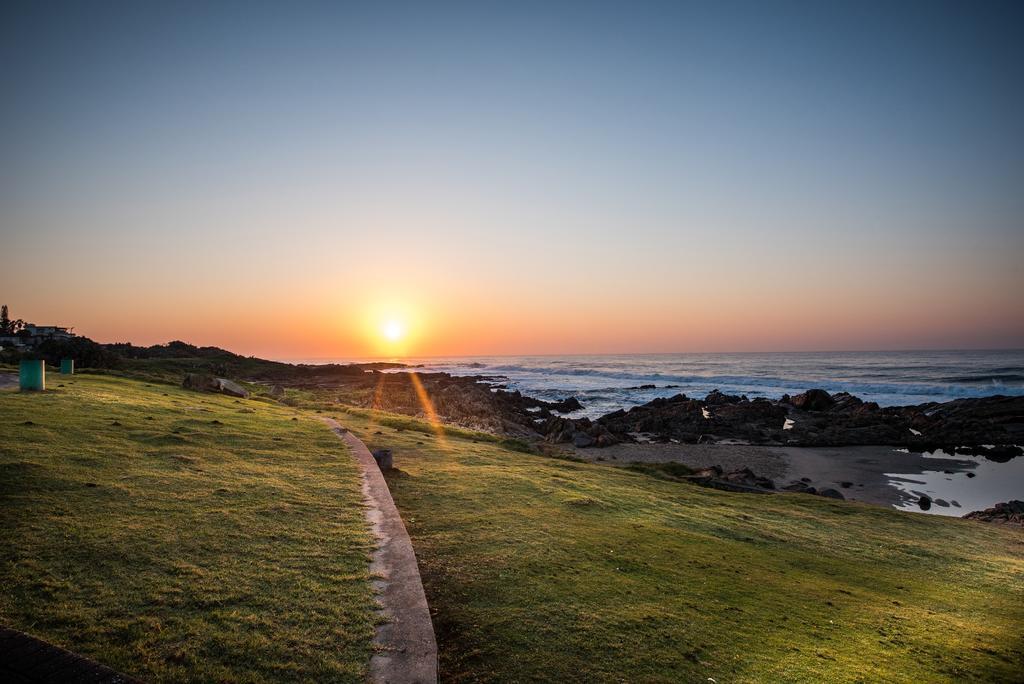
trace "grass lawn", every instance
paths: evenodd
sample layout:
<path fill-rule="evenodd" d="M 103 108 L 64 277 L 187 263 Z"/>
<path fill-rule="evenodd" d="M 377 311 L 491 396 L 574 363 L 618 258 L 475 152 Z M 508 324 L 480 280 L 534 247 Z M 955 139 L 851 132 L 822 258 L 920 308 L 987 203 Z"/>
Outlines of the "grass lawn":
<path fill-rule="evenodd" d="M 505 681 L 738 682 L 824 682 L 1021 681 L 1024 676 L 1024 534 L 1001 527 L 796 494 L 764 496 L 728 493 L 659 479 L 625 469 L 529 455 L 468 436 L 438 437 L 409 418 L 333 411 L 372 448 L 392 447 L 400 473 L 389 481 L 416 548 L 439 640 L 443 681 Z"/>
<path fill-rule="evenodd" d="M 112 668 L 153 681 L 364 681 L 376 616 L 367 567 L 371 540 L 365 521 L 357 468 L 334 435 L 308 415 L 293 421 L 296 411 L 264 402 L 193 393 L 169 386 L 101 376 L 50 374 L 47 393 L 0 392 L 0 622 L 89 656 Z"/>
<path fill-rule="evenodd" d="M 816 682 L 1020 681 L 1024 666 L 1024 534 L 1016 530 L 803 495 L 753 496 L 700 488 L 610 466 L 579 463 L 523 453 L 524 445 L 455 429 L 441 436 L 416 419 L 339 406 L 314 393 L 290 393 L 297 408 L 209 395 L 112 377 L 53 375 L 47 394 L 0 392 L 0 622 L 71 648 L 122 671 L 156 681 L 363 680 L 371 646 L 374 607 L 366 570 L 370 539 L 364 523 L 356 467 L 313 410 L 337 417 L 373 448 L 391 447 L 399 470 L 389 481 L 414 543 L 437 630 L 443 681 Z"/>

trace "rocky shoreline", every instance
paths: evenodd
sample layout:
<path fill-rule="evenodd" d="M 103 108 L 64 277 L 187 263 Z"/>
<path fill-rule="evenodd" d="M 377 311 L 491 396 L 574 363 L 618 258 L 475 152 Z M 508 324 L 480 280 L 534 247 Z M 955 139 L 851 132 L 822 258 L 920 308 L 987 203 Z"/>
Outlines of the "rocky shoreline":
<path fill-rule="evenodd" d="M 999 463 L 1021 455 L 1024 441 L 1024 397 L 997 396 L 885 408 L 849 394 L 813 389 L 776 400 L 730 395 L 715 390 L 701 400 L 678 394 L 593 419 L 572 416 L 584 407 L 571 395 L 559 401 L 545 401 L 508 389 L 502 377 L 478 375 L 460 376 L 381 364 L 341 366 L 301 366 L 284 385 L 334 394 L 336 401 L 429 419 L 527 441 L 542 448 L 548 444 L 593 461 L 643 462 L 643 449 L 688 449 L 684 457 L 669 457 L 676 462 L 690 461 L 690 473 L 680 477 L 708 487 L 748 492 L 797 492 L 841 499 L 852 498 L 888 505 L 907 502 L 907 497 L 892 488 L 883 471 L 915 471 L 923 454 L 940 450 L 949 455 L 981 456 Z M 929 497 L 922 495 L 909 501 L 926 510 L 932 501 Z M 957 467 L 946 460 L 929 467 Z M 902 458 L 894 448 L 903 450 L 906 464 L 896 465 Z M 988 516 L 1001 519 L 1002 509 Z M 847 450 L 870 449 L 862 454 Z"/>
<path fill-rule="evenodd" d="M 296 387 L 341 391 L 345 401 L 383 410 L 438 419 L 448 423 L 537 442 L 572 445 L 578 448 L 601 448 L 621 443 L 740 444 L 813 447 L 884 445 L 906 448 L 914 452 L 929 452 L 940 449 L 950 454 L 981 455 L 993 460 L 1007 460 L 1021 454 L 1024 441 L 1024 397 L 997 396 L 884 408 L 847 393 L 830 394 L 819 388 L 774 400 L 724 394 L 715 390 L 702 399 L 677 394 L 595 419 L 570 416 L 583 407 L 575 397 L 568 396 L 558 402 L 548 402 L 506 389 L 500 376 L 456 376 L 446 373 L 423 373 L 410 369 L 396 370 L 375 365 L 304 367 L 288 383 Z"/>
<path fill-rule="evenodd" d="M 903 447 L 919 452 L 941 449 L 947 452 L 987 456 L 995 460 L 1021 455 L 1021 449 L 1015 445 L 1024 442 L 1024 397 L 998 396 L 883 408 L 847 393 L 830 394 L 822 389 L 812 389 L 794 396 L 785 395 L 778 400 L 711 393 L 703 400 L 689 398 L 681 394 L 603 416 L 596 422 L 615 436 L 628 439 L 688 443 L 719 443 L 730 441 L 752 444 L 817 447 L 869 445 L 885 445 Z"/>

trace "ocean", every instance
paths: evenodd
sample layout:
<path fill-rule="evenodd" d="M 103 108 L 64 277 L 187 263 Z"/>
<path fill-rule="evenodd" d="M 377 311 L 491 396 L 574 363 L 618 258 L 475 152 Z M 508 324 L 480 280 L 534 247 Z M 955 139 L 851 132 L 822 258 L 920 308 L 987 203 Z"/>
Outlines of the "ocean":
<path fill-rule="evenodd" d="M 678 393 L 701 399 L 714 388 L 730 394 L 774 398 L 818 387 L 831 392 L 845 391 L 881 405 L 903 405 L 991 395 L 1024 395 L 1024 350 L 1005 351 L 924 351 L 878 352 L 650 354 L 575 356 L 519 356 L 394 359 L 409 364 L 422 364 L 424 371 L 442 371 L 457 375 L 485 375 L 501 379 L 500 384 L 534 397 L 551 401 L 576 396 L 585 408 L 572 415 L 594 418 L 620 408 L 627 408 Z"/>

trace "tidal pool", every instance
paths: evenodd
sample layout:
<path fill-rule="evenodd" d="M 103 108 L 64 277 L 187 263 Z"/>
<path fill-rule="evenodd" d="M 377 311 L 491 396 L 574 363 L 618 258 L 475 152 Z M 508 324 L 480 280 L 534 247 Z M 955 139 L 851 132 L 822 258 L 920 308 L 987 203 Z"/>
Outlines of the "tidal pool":
<path fill-rule="evenodd" d="M 959 517 L 970 512 L 989 508 L 998 503 L 1015 499 L 1024 500 L 1024 457 L 1017 457 L 1003 463 L 992 461 L 980 456 L 952 455 L 942 451 L 935 451 L 928 457 L 955 461 L 948 470 L 928 470 L 916 473 L 885 473 L 890 485 L 908 495 L 893 506 L 905 510 L 921 511 L 918 501 L 923 494 L 932 498 L 932 504 L 926 513 Z M 964 470 L 964 461 L 974 465 Z"/>

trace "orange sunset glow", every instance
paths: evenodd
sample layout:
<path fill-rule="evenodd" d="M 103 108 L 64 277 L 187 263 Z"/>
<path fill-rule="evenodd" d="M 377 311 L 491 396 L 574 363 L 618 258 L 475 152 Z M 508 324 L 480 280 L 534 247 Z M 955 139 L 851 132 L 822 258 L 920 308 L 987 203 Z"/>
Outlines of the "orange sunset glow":
<path fill-rule="evenodd" d="M 935 51 L 931 41 L 905 53 L 896 41 L 886 67 L 846 57 L 840 45 L 818 45 L 809 32 L 783 52 L 755 33 L 716 72 L 694 68 L 718 53 L 711 44 L 669 38 L 641 15 L 533 46 L 518 18 L 492 36 L 503 53 L 463 36 L 439 41 L 400 21 L 393 33 L 327 37 L 329 23 L 281 54 L 249 53 L 249 44 L 196 39 L 204 52 L 155 52 L 119 33 L 102 52 L 56 50 L 30 86 L 12 72 L 10 90 L 21 94 L 4 113 L 8 176 L 0 188 L 0 229 L 6 262 L 0 272 L 0 291 L 14 310 L 36 322 L 70 326 L 97 341 L 154 344 L 176 339 L 280 359 L 458 355 L 973 348 L 1024 346 L 1024 250 L 1019 183 L 1019 89 L 1006 61 L 989 63 L 984 50 Z M 65 103 L 91 77 L 105 84 L 95 97 Z M 612 24 L 624 31 L 614 49 L 596 49 Z M 153 77 L 141 84 L 132 65 L 145 63 Z M 252 37 L 271 30 L 272 23 L 250 26 Z"/>

